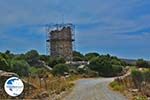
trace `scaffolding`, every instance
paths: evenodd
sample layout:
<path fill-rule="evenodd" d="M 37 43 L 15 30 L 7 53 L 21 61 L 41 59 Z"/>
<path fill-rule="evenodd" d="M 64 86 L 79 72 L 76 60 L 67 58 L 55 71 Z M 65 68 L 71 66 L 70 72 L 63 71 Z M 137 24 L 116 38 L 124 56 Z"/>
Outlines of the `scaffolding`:
<path fill-rule="evenodd" d="M 48 54 L 53 57 L 62 57 L 69 61 L 72 60 L 73 55 L 73 51 L 75 48 L 75 42 L 74 44 L 75 38 L 75 30 L 74 32 L 75 26 L 73 24 L 69 23 L 65 24 L 59 24 L 51 25 L 47 25 L 46 32 L 47 30 L 46 34 L 47 32 L 46 39 L 46 48 L 47 48 L 46 50 L 47 54 Z"/>

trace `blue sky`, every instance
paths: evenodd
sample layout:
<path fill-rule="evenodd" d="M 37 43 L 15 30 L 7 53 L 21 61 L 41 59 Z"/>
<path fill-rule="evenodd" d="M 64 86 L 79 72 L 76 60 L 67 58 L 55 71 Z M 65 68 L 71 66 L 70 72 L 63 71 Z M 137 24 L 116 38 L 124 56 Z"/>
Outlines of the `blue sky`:
<path fill-rule="evenodd" d="M 44 54 L 46 53 L 45 44 L 45 31 L 44 27 L 39 26 L 51 23 L 62 23 L 63 21 L 66 23 L 72 23 L 76 25 L 75 32 L 76 40 L 75 45 L 77 50 L 83 53 L 92 52 L 98 52 L 101 54 L 107 54 L 107 53 L 123 58 L 142 58 L 150 60 L 150 9 L 150 0 L 0 0 L 0 51 L 4 52 L 4 51 L 8 49 L 15 53 L 24 53 L 31 49 L 37 49 L 40 53 Z"/>

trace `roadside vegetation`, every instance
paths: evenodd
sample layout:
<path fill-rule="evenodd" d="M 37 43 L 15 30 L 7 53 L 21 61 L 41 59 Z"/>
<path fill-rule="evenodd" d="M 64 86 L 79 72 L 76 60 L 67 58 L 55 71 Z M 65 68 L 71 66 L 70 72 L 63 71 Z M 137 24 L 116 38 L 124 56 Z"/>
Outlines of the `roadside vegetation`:
<path fill-rule="evenodd" d="M 114 90 L 121 92 L 128 96 L 130 99 L 135 100 L 148 100 L 148 97 L 150 97 L 150 69 L 149 65 L 150 66 L 148 62 L 142 59 L 138 59 L 140 60 L 137 60 L 135 65 L 131 65 L 135 67 L 130 67 L 130 71 L 128 75 L 117 78 L 116 79 L 116 80 L 111 83 L 110 82 L 110 87 Z"/>
<path fill-rule="evenodd" d="M 7 50 L 5 53 L 0 53 L 0 70 L 4 71 L 5 72 L 11 72 L 16 73 L 25 83 L 26 81 L 25 88 L 25 94 L 21 95 L 19 98 L 21 99 L 22 97 L 30 99 L 37 99 L 42 98 L 42 99 L 53 95 L 58 94 L 64 91 L 68 91 L 73 85 L 73 83 L 70 83 L 76 78 L 72 76 L 72 78 L 68 77 L 69 78 L 61 77 L 64 76 L 64 72 L 67 72 L 68 70 L 69 69 L 65 69 L 67 65 L 65 65 L 65 61 L 64 59 L 60 57 L 56 58 L 51 58 L 50 56 L 42 55 L 41 55 L 35 50 L 28 51 L 27 53 L 23 54 L 14 54 Z M 16 99 L 11 97 L 10 97 L 4 92 L 1 93 L 3 87 L 0 87 L 0 99 Z M 33 85 L 34 88 L 30 89 L 26 84 L 30 84 Z M 49 66 L 50 68 L 54 68 L 54 70 L 49 70 L 44 66 Z M 5 80 L 0 80 L 3 81 L 4 84 Z"/>
<path fill-rule="evenodd" d="M 80 74 L 84 75 L 93 74 L 90 76 L 101 76 L 108 77 L 121 75 L 125 66 L 125 63 L 116 57 L 108 55 L 101 55 L 97 53 L 88 53 L 84 55 L 79 52 L 75 51 L 73 54 L 73 61 L 76 62 L 77 62 L 77 64 L 72 65 L 70 64 L 66 64 L 65 58 L 59 57 L 54 58 L 46 55 L 40 55 L 36 50 L 32 50 L 27 52 L 24 54 L 13 54 L 8 50 L 4 53 L 0 53 L 0 70 L 1 70 L 18 73 L 17 74 L 21 77 L 25 77 L 29 75 L 30 74 L 39 74 L 41 70 L 45 71 L 47 70 L 44 66 L 46 65 L 53 69 L 54 70 L 48 72 L 52 74 L 55 76 L 62 76 L 68 73 L 69 74 Z M 83 61 L 88 63 L 90 64 L 78 64 L 78 63 Z M 83 65 L 83 67 L 77 67 L 81 65 Z"/>
<path fill-rule="evenodd" d="M 110 87 L 115 91 L 123 92 L 125 89 L 124 85 L 116 81 L 114 81 L 110 83 Z"/>
<path fill-rule="evenodd" d="M 98 53 L 92 52 L 94 53 L 88 53 L 84 55 L 79 52 L 75 51 L 73 53 L 73 62 L 71 63 L 67 63 L 64 58 L 60 57 L 53 57 L 45 55 L 41 55 L 35 50 L 31 50 L 23 54 L 13 54 L 8 50 L 4 53 L 0 53 L 0 70 L 6 71 L 9 72 L 13 72 L 19 75 L 20 77 L 21 78 L 29 83 L 34 84 L 35 88 L 36 86 L 35 94 L 32 95 L 33 98 L 41 98 L 45 96 L 51 96 L 55 94 L 60 94 L 64 91 L 68 91 L 72 87 L 74 83 L 73 81 L 79 78 L 100 77 L 109 77 L 120 76 L 126 73 L 126 63 L 114 56 L 109 55 L 109 54 L 105 55 L 101 55 Z M 121 90 L 121 91 L 125 88 L 121 84 L 118 86 L 115 85 L 119 83 L 113 83 L 112 86 L 117 90 Z M 33 93 L 27 93 L 29 94 L 25 97 L 30 98 L 31 95 L 28 95 Z M 36 96 L 36 94 L 40 94 L 39 95 Z M 40 93 L 44 92 L 44 94 Z M 28 91 L 28 90 L 29 89 L 25 90 Z"/>
<path fill-rule="evenodd" d="M 101 56 L 92 57 L 90 60 L 90 64 L 88 65 L 90 69 L 98 72 L 99 76 L 109 77 L 122 75 L 123 74 L 123 70 L 125 67 L 125 63 L 121 61 L 121 60 L 116 57 L 115 57 L 108 55 L 99 55 Z"/>

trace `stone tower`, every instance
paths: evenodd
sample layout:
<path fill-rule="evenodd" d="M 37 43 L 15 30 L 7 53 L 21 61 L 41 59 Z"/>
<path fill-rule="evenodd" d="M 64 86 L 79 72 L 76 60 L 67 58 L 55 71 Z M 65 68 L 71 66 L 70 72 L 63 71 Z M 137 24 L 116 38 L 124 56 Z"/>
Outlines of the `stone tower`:
<path fill-rule="evenodd" d="M 66 59 L 68 61 L 72 60 L 73 48 L 73 41 L 74 41 L 73 37 L 73 33 L 72 29 L 73 30 L 71 26 L 69 25 L 62 25 L 64 26 L 60 26 L 53 30 L 49 31 L 50 40 L 49 38 L 50 44 L 50 53 L 52 57 L 62 57 Z"/>

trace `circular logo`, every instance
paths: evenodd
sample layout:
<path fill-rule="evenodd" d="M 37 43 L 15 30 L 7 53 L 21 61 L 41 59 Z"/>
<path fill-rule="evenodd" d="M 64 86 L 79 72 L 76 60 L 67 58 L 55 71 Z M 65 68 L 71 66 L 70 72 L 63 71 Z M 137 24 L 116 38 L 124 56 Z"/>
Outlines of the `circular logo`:
<path fill-rule="evenodd" d="M 8 79 L 7 79 L 5 83 L 4 88 L 7 94 L 14 97 L 18 96 L 23 92 L 24 86 L 23 82 L 17 77 L 12 77 Z"/>

